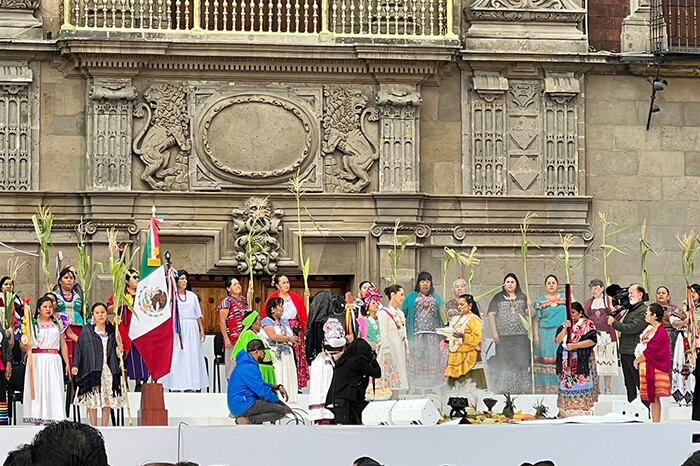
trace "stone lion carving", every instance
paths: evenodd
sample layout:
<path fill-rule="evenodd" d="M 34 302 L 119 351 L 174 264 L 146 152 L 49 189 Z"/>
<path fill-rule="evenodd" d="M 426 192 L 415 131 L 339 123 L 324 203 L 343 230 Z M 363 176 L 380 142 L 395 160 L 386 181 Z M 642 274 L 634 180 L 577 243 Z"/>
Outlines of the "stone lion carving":
<path fill-rule="evenodd" d="M 152 188 L 161 190 L 182 189 L 187 176 L 186 165 L 182 163 L 182 154 L 187 155 L 191 149 L 191 142 L 189 138 L 189 115 L 187 109 L 187 88 L 185 84 L 160 83 L 151 85 L 144 93 L 145 102 L 137 106 L 134 112 L 136 118 L 147 117 L 147 124 L 134 139 L 133 150 L 146 165 L 140 178 L 149 184 Z M 179 153 L 175 163 L 171 163 L 171 150 L 175 146 Z"/>
<path fill-rule="evenodd" d="M 377 145 L 370 140 L 366 126 L 368 121 L 378 121 L 378 113 L 376 109 L 368 106 L 369 98 L 361 89 L 351 89 L 338 86 L 327 86 L 324 90 L 325 102 L 323 123 L 324 135 L 322 150 L 325 155 L 332 156 L 336 151 L 340 153 L 340 159 L 326 161 L 326 171 L 328 176 L 333 179 L 328 181 L 334 191 L 345 192 L 361 192 L 370 182 L 369 171 L 374 163 L 379 159 Z"/>
<path fill-rule="evenodd" d="M 234 231 L 236 236 L 234 243 L 234 260 L 237 270 L 243 275 L 249 273 L 249 266 L 246 257 L 249 242 L 251 245 L 251 264 L 255 274 L 264 274 L 273 275 L 277 270 L 277 262 L 279 258 L 281 249 L 277 236 L 282 230 L 282 219 L 284 212 L 280 209 L 275 209 L 272 203 L 268 198 L 250 197 L 243 202 L 239 208 L 232 211 Z"/>

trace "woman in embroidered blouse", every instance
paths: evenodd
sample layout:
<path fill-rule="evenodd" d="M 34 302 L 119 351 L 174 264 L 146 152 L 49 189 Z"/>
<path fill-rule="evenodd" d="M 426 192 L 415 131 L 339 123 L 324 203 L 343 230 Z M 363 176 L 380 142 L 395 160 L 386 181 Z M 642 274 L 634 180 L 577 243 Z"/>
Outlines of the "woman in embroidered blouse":
<path fill-rule="evenodd" d="M 496 355 L 489 361 L 491 368 L 490 373 L 494 377 L 494 382 L 490 383 L 492 391 L 496 393 L 505 393 L 518 394 L 531 392 L 531 375 L 530 368 L 531 360 L 530 343 L 527 330 L 524 326 L 521 317 L 526 318 L 528 312 L 534 317 L 535 311 L 529 308 L 526 295 L 522 293 L 516 274 L 508 273 L 504 278 L 502 290 L 494 295 L 490 303 L 488 311 L 489 322 L 493 340 L 496 346 Z"/>
<path fill-rule="evenodd" d="M 411 360 L 411 386 L 421 389 L 434 389 L 444 384 L 442 353 L 440 347 L 443 338 L 437 333 L 436 329 L 444 326 L 447 322 L 442 299 L 434 289 L 432 275 L 424 270 L 417 277 L 415 290 L 407 295 L 402 307 L 406 316 L 407 326 L 407 333 L 413 356 Z"/>
<path fill-rule="evenodd" d="M 265 339 L 272 352 L 272 360 L 277 383 L 287 388 L 290 403 L 297 403 L 298 387 L 297 374 L 293 351 L 293 345 L 300 345 L 300 338 L 294 334 L 287 320 L 282 317 L 284 313 L 284 300 L 280 298 L 272 298 L 267 301 L 266 316 L 261 322 L 262 330 L 261 334 Z"/>
<path fill-rule="evenodd" d="M 604 284 L 602 280 L 598 279 L 593 279 L 589 284 L 589 289 L 591 293 L 592 297 L 587 300 L 584 305 L 584 310 L 587 316 L 593 321 L 597 334 L 597 342 L 595 348 L 595 357 L 596 371 L 599 376 L 603 376 L 604 382 L 604 394 L 612 394 L 611 387 L 611 380 L 613 375 L 619 375 L 617 348 L 617 335 L 615 331 L 608 323 L 608 317 L 612 312 L 609 299 L 604 293 Z"/>
<path fill-rule="evenodd" d="M 239 280 L 235 278 L 228 278 L 225 285 L 227 292 L 227 296 L 218 304 L 220 324 L 220 330 L 223 336 L 224 342 L 224 356 L 226 371 L 226 376 L 228 381 L 235 366 L 235 359 L 232 355 L 233 349 L 243 329 L 243 319 L 248 309 L 248 305 L 246 297 L 242 296 L 242 286 Z"/>
<path fill-rule="evenodd" d="M 554 342 L 558 328 L 566 319 L 566 300 L 564 294 L 558 291 L 558 279 L 555 275 L 551 274 L 545 278 L 545 295 L 537 299 L 534 305 L 536 313 L 533 323 L 535 378 L 535 393 L 546 393 L 553 394 L 558 392 L 559 378 L 556 374 L 556 356 L 558 345 Z"/>
<path fill-rule="evenodd" d="M 694 405 L 693 420 L 700 420 L 700 407 L 698 407 L 698 416 L 695 415 L 695 406 L 693 402 L 696 377 L 693 372 L 693 356 L 688 340 L 688 334 L 690 322 L 689 314 L 689 307 L 684 300 L 682 308 L 676 308 L 669 316 L 669 321 L 677 333 L 676 341 L 674 346 L 671 367 L 671 379 L 672 389 L 671 393 L 676 403 L 683 405 Z M 691 284 L 690 289 L 692 303 L 690 309 L 694 309 L 697 317 L 700 310 L 700 284 Z"/>
<path fill-rule="evenodd" d="M 297 376 L 299 389 L 306 387 L 309 380 L 309 368 L 306 360 L 304 335 L 306 330 L 307 320 L 307 310 L 304 303 L 304 299 L 296 293 L 290 290 L 290 283 L 288 277 L 284 275 L 275 275 L 271 278 L 277 290 L 269 296 L 265 304 L 266 310 L 268 302 L 271 298 L 279 297 L 284 300 L 284 311 L 283 318 L 287 320 L 294 333 L 298 335 L 300 339 L 300 344 L 294 346 L 295 357 L 297 364 Z"/>
<path fill-rule="evenodd" d="M 76 288 L 76 277 L 75 273 L 69 266 L 60 271 L 58 283 L 53 292 L 56 296 L 57 300 L 57 312 L 62 315 L 68 318 L 72 333 L 66 333 L 69 359 L 71 365 L 75 346 L 85 321 L 83 313 L 83 304 L 82 297 Z"/>
<path fill-rule="evenodd" d="M 672 304 L 671 303 L 670 292 L 668 288 L 662 285 L 657 288 L 656 293 L 656 303 L 660 305 L 664 310 L 664 314 L 662 324 L 666 329 L 670 339 L 670 358 L 672 359 L 676 340 L 678 335 L 678 332 L 671 322 L 670 318 L 675 312 L 678 316 L 678 307 Z"/>
<path fill-rule="evenodd" d="M 452 326 L 455 332 L 449 340 L 449 352 L 447 366 L 444 373 L 447 378 L 448 388 L 461 385 L 468 381 L 473 382 L 479 390 L 487 388 L 481 353 L 482 325 L 477 304 L 471 294 L 463 294 L 457 300 L 460 316 Z"/>
<path fill-rule="evenodd" d="M 361 310 L 362 316 L 358 320 L 362 319 L 363 324 L 360 326 L 363 338 L 367 340 L 372 348 L 376 351 L 380 343 L 380 335 L 379 324 L 376 316 L 380 306 L 380 301 L 382 296 L 374 285 L 373 285 L 368 288 L 363 297 L 363 302 Z"/>
<path fill-rule="evenodd" d="M 557 403 L 559 408 L 565 410 L 568 415 L 575 414 L 588 414 L 598 398 L 597 382 L 594 371 L 595 366 L 593 348 L 597 341 L 597 334 L 593 323 L 586 315 L 582 305 L 577 302 L 573 302 L 571 311 L 572 321 L 566 320 L 558 329 L 555 341 L 559 346 L 556 358 L 556 371 L 560 378 L 559 393 Z M 571 331 L 569 336 L 569 327 Z"/>
<path fill-rule="evenodd" d="M 400 310 L 405 298 L 404 289 L 399 285 L 395 284 L 388 287 L 383 291 L 389 300 L 389 307 L 382 306 L 377 313 L 377 318 L 379 326 L 381 344 L 378 353 L 378 361 L 382 370 L 382 378 L 378 380 L 382 385 L 391 390 L 393 399 L 398 399 L 400 391 L 409 389 L 408 380 L 407 362 L 408 354 L 408 345 L 404 313 Z"/>
<path fill-rule="evenodd" d="M 660 423 L 661 411 L 660 397 L 670 397 L 670 363 L 667 352 L 669 344 L 669 336 L 662 323 L 664 312 L 663 307 L 657 303 L 649 305 L 644 318 L 649 325 L 640 336 L 640 341 L 635 350 L 634 367 L 639 369 L 640 375 L 640 396 L 643 401 L 648 401 L 651 405 L 652 422 Z"/>

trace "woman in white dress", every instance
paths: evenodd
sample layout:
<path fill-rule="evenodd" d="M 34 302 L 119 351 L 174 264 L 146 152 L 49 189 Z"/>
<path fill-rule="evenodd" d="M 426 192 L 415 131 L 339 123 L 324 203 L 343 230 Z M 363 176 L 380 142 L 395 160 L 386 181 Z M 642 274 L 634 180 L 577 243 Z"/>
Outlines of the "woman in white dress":
<path fill-rule="evenodd" d="M 280 298 L 272 298 L 267 301 L 266 316 L 262 321 L 262 329 L 260 334 L 267 342 L 272 352 L 273 365 L 277 382 L 287 388 L 290 403 L 295 404 L 298 398 L 298 390 L 297 369 L 292 345 L 298 345 L 300 341 L 299 337 L 295 336 L 287 320 L 282 317 L 284 310 L 284 300 Z"/>
<path fill-rule="evenodd" d="M 65 419 L 64 379 L 61 358 L 65 363 L 66 375 L 70 376 L 70 366 L 68 362 L 68 351 L 65 338 L 61 331 L 61 324 L 53 315 L 54 308 L 52 302 L 47 297 L 42 297 L 37 302 L 37 311 L 33 320 L 27 324 L 30 335 L 31 342 L 27 342 L 28 335 L 23 335 L 21 342 L 21 347 L 24 352 L 32 351 L 34 396 L 33 400 L 31 391 L 32 373 L 28 366 L 25 375 L 25 379 L 23 399 L 23 422 L 28 423 L 33 423 L 37 425 L 47 424 Z"/>
<path fill-rule="evenodd" d="M 407 367 L 408 346 L 405 323 L 405 317 L 401 309 L 405 296 L 403 288 L 399 285 L 395 284 L 385 288 L 384 293 L 389 299 L 389 306 L 380 308 L 377 314 L 379 325 L 381 346 L 379 346 L 378 357 L 379 364 L 382 369 L 382 378 L 378 380 L 382 385 L 391 390 L 393 399 L 398 399 L 400 391 L 409 390 Z"/>
<path fill-rule="evenodd" d="M 171 372 L 157 381 L 163 384 L 164 388 L 173 391 L 198 391 L 209 386 L 202 344 L 205 338 L 202 320 L 202 313 L 197 295 L 189 290 L 189 274 L 184 270 L 178 272 L 177 293 L 175 297 L 178 306 L 181 329 L 181 340 L 177 333 L 174 336 Z"/>

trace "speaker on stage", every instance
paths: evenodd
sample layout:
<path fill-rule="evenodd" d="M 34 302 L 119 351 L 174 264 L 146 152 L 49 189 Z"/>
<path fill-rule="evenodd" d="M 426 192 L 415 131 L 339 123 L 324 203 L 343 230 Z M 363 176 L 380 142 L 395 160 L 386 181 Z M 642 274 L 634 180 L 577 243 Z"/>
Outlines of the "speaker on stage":
<path fill-rule="evenodd" d="M 362 413 L 363 425 L 370 426 L 392 425 L 391 414 L 392 410 L 398 401 L 393 400 L 388 401 L 372 401 L 366 406 Z"/>
<path fill-rule="evenodd" d="M 418 399 L 414 400 L 403 400 L 396 402 L 391 412 L 391 418 L 393 425 L 433 425 L 437 424 L 440 418 L 440 413 L 431 400 L 427 399 Z"/>

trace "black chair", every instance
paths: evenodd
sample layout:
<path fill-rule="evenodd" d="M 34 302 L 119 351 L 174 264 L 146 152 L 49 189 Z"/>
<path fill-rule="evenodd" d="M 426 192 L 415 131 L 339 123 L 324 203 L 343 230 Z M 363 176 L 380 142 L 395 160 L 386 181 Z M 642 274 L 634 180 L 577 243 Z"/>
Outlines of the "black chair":
<path fill-rule="evenodd" d="M 224 350 L 224 345 L 223 336 L 220 332 L 215 335 L 213 342 L 214 356 L 215 356 L 214 363 L 213 387 L 212 390 L 213 392 L 217 392 L 217 383 L 218 385 L 218 392 L 221 392 L 222 388 L 220 377 L 220 369 L 222 366 L 225 367 Z"/>

